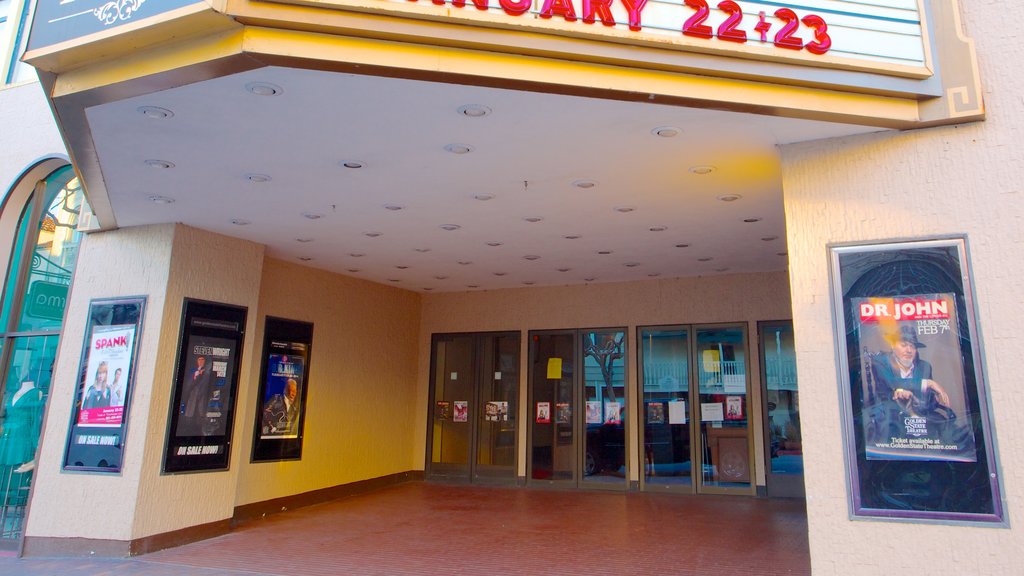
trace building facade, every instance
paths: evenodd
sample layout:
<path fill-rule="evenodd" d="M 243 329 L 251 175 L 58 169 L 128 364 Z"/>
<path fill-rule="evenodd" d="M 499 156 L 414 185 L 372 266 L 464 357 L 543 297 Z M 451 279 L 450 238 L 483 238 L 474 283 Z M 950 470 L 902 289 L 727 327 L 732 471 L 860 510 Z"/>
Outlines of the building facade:
<path fill-rule="evenodd" d="M 1020 192 L 1018 44 L 1012 27 L 1024 8 L 942 0 L 896 1 L 854 9 L 847 2 L 724 3 L 420 2 L 131 2 L 75 8 L 3 2 L 4 87 L 0 91 L 3 291 L 2 543 L 25 554 L 134 554 L 227 531 L 232 521 L 387 483 L 423 478 L 511 485 L 806 498 L 812 566 L 816 575 L 957 569 L 1013 574 L 1020 535 L 1012 367 L 1019 363 Z M 904 343 L 915 344 L 917 373 L 878 397 L 891 409 L 907 387 L 932 408 L 902 406 L 900 432 L 875 441 L 872 392 L 884 378 L 875 366 Z M 869 301 L 877 312 L 902 299 L 953 307 L 890 322 L 851 312 Z M 197 394 L 208 363 L 214 378 Z M 942 432 L 910 434 L 911 423 Z M 195 394 L 206 395 L 193 421 Z"/>

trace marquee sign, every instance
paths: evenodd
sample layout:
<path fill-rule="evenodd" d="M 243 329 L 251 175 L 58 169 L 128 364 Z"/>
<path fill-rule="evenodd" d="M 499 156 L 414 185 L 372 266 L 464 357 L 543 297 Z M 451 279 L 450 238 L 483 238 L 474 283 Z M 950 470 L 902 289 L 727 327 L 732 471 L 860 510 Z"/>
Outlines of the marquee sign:
<path fill-rule="evenodd" d="M 185 6 L 195 4 L 197 0 L 37 0 L 28 47 L 28 51 L 50 46 L 119 27 L 130 22 L 135 22 Z"/>
<path fill-rule="evenodd" d="M 682 50 L 766 60 L 785 60 L 810 65 L 852 68 L 893 75 L 922 78 L 931 75 L 923 0 L 873 0 L 869 2 L 842 0 L 806 0 L 784 1 L 758 0 L 273 0 L 282 3 L 373 12 L 389 12 L 415 18 L 454 21 L 469 25 L 520 29 L 621 42 L 640 43 Z"/>

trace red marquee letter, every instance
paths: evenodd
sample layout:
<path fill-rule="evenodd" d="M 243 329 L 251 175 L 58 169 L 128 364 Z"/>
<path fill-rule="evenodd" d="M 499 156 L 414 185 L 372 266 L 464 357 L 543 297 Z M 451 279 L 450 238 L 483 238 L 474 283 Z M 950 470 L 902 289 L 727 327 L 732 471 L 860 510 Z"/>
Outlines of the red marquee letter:
<path fill-rule="evenodd" d="M 577 18 L 571 0 L 545 0 L 544 4 L 540 12 L 539 16 L 543 18 L 550 18 L 554 15 L 560 15 L 567 21 L 575 21 Z"/>
<path fill-rule="evenodd" d="M 503 10 L 508 14 L 514 16 L 522 15 L 528 11 L 532 5 L 532 0 L 499 0 L 499 3 Z"/>
<path fill-rule="evenodd" d="M 591 24 L 595 22 L 595 13 L 600 16 L 602 24 L 606 26 L 614 26 L 615 22 L 614 17 L 611 12 L 610 7 L 613 0 L 583 0 L 582 5 L 583 16 L 582 19 L 584 23 Z"/>
<path fill-rule="evenodd" d="M 641 18 L 641 13 L 647 2 L 647 0 L 622 0 L 622 4 L 627 8 L 629 23 L 629 29 L 633 31 L 639 31 L 642 29 Z"/>

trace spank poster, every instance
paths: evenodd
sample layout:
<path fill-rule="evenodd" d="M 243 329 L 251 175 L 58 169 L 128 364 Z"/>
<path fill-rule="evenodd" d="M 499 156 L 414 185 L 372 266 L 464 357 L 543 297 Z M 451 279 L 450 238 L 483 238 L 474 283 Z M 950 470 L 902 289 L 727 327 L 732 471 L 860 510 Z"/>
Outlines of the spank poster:
<path fill-rule="evenodd" d="M 863 409 L 862 419 L 866 458 L 870 460 L 919 460 L 976 462 L 975 438 L 969 425 L 970 415 L 967 401 L 955 298 L 950 292 L 852 299 L 861 349 L 861 381 L 859 385 Z"/>

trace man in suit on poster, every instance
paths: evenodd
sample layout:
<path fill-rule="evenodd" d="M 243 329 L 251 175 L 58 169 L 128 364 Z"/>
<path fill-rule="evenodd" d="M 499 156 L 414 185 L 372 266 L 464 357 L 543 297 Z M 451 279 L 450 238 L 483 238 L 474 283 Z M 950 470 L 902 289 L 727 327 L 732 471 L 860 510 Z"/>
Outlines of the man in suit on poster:
<path fill-rule="evenodd" d="M 299 404 L 297 400 L 297 391 L 298 385 L 296 379 L 288 378 L 281 393 L 273 395 L 264 405 L 262 424 L 262 433 L 283 436 L 296 434 L 299 414 Z"/>
<path fill-rule="evenodd" d="M 199 436 L 204 435 L 203 428 L 210 399 L 210 391 L 212 380 L 212 373 L 207 364 L 205 356 L 201 355 L 196 357 L 196 366 L 185 380 L 182 393 L 182 402 L 180 408 L 178 428 L 178 436 Z"/>

